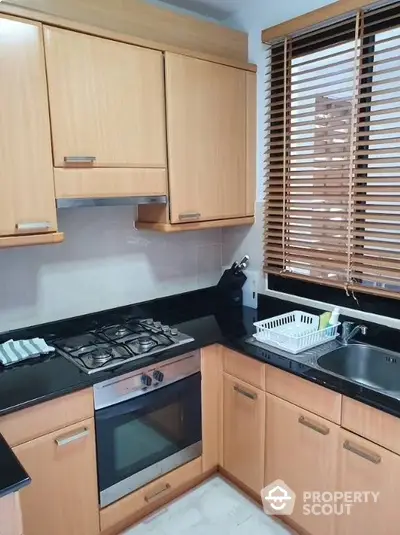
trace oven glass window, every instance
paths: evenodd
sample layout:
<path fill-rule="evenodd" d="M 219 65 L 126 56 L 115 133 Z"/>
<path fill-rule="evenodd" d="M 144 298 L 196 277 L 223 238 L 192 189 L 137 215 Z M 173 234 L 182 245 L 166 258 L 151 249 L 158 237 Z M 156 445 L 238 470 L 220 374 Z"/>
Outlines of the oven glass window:
<path fill-rule="evenodd" d="M 119 472 L 129 470 L 132 464 L 132 459 L 141 459 L 144 450 L 149 457 L 160 455 L 159 454 L 164 451 L 174 447 L 174 443 L 165 436 L 163 432 L 153 425 L 151 421 L 146 422 L 144 418 L 143 421 L 137 420 L 133 422 L 128 422 L 116 428 L 114 437 L 115 449 L 115 457 L 114 461 L 116 470 Z"/>
<path fill-rule="evenodd" d="M 199 373 L 170 385 L 96 412 L 96 429 L 99 483 L 100 491 L 108 488 L 168 458 L 201 440 L 201 377 Z"/>
<path fill-rule="evenodd" d="M 144 468 L 154 459 L 154 462 L 176 452 L 181 446 L 185 448 L 185 431 L 183 423 L 183 416 L 179 402 L 177 402 L 134 419 L 123 423 L 114 429 L 114 464 L 117 472 L 122 473 L 130 470 L 134 467 L 135 471 L 139 471 Z"/>

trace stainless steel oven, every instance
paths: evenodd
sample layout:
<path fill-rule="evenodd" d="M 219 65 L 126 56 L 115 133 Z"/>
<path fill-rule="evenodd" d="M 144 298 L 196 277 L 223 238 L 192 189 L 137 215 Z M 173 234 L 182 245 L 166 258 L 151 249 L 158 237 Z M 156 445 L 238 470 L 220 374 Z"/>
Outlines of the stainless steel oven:
<path fill-rule="evenodd" d="M 201 455 L 202 451 L 201 420 L 201 388 L 200 355 L 197 351 L 100 383 L 94 386 L 97 456 L 100 506 L 105 507 L 173 469 Z"/>

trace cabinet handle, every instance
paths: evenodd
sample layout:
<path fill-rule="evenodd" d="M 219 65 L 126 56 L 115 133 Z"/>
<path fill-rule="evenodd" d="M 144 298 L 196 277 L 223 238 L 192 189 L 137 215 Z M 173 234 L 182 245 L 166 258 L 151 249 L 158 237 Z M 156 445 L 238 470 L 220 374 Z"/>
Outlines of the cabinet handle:
<path fill-rule="evenodd" d="M 328 435 L 330 431 L 331 430 L 327 427 L 323 425 L 317 424 L 317 423 L 310 420 L 303 416 L 298 417 L 298 421 L 300 424 L 305 426 L 323 435 Z"/>
<path fill-rule="evenodd" d="M 201 217 L 201 213 L 195 212 L 192 213 L 190 212 L 186 213 L 183 213 L 179 214 L 179 220 L 194 219 L 198 219 Z"/>
<path fill-rule="evenodd" d="M 343 448 L 375 464 L 379 464 L 381 461 L 381 456 L 363 449 L 351 443 L 350 441 L 346 440 L 343 444 Z"/>
<path fill-rule="evenodd" d="M 150 495 L 146 495 L 144 499 L 148 503 L 157 498 L 162 494 L 165 492 L 170 490 L 171 489 L 171 485 L 168 483 L 166 483 L 163 488 Z"/>
<path fill-rule="evenodd" d="M 235 385 L 234 388 L 235 391 L 240 394 L 250 399 L 255 400 L 257 399 L 257 394 L 248 392 L 240 388 L 239 386 Z"/>
<path fill-rule="evenodd" d="M 43 231 L 47 230 L 51 228 L 51 223 L 46 221 L 42 221 L 44 222 L 39 222 L 17 223 L 16 226 L 16 230 L 20 232 L 26 232 Z"/>
<path fill-rule="evenodd" d="M 55 439 L 57 446 L 64 446 L 73 442 L 81 439 L 84 438 L 89 435 L 89 431 L 87 428 L 83 428 L 82 430 L 74 434 L 65 436 Z"/>
<path fill-rule="evenodd" d="M 64 163 L 69 164 L 92 164 L 96 161 L 96 157 L 94 156 L 65 156 L 64 159 Z"/>

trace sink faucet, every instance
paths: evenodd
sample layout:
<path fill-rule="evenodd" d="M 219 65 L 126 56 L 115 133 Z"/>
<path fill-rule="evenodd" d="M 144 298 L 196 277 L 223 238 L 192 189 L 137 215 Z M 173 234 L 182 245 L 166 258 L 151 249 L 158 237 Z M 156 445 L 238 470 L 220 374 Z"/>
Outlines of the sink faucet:
<path fill-rule="evenodd" d="M 362 335 L 366 335 L 368 327 L 364 325 L 355 325 L 354 322 L 346 321 L 342 323 L 342 333 L 341 340 L 344 345 L 347 345 L 350 340 L 360 331 L 361 331 Z"/>

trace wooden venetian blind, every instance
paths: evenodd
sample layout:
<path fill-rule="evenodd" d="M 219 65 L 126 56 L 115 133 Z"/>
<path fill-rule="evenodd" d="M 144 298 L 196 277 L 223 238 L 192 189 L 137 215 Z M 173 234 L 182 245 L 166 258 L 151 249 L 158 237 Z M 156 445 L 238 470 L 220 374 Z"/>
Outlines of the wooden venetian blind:
<path fill-rule="evenodd" d="M 400 2 L 396 1 L 352 13 L 345 18 L 272 43 L 267 48 L 268 62 L 266 104 L 266 163 L 265 272 L 372 292 L 389 292 L 400 295 Z"/>

